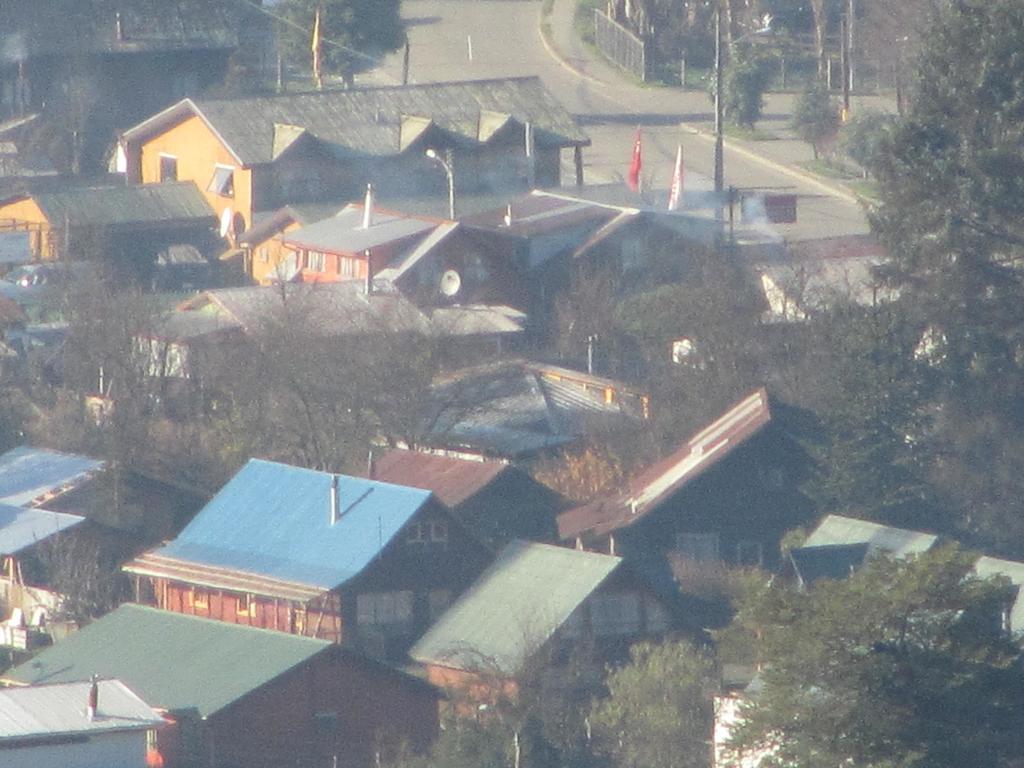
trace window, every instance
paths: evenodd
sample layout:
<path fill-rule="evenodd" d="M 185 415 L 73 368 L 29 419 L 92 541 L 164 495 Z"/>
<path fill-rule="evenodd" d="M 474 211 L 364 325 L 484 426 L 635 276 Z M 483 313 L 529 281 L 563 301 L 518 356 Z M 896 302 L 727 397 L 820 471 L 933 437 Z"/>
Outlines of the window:
<path fill-rule="evenodd" d="M 716 562 L 720 560 L 719 549 L 719 538 L 717 533 L 678 533 L 676 539 L 677 549 L 684 558 L 696 562 Z"/>
<path fill-rule="evenodd" d="M 422 521 L 414 521 L 408 525 L 406 537 L 406 543 L 415 545 L 432 543 L 437 544 L 445 544 L 448 540 L 448 525 L 445 519 L 433 519 Z"/>
<path fill-rule="evenodd" d="M 427 533 L 423 524 L 419 522 L 411 522 L 407 530 L 406 539 L 406 544 L 425 544 L 427 541 Z"/>
<path fill-rule="evenodd" d="M 392 592 L 364 593 L 357 596 L 357 623 L 364 626 L 369 625 L 379 626 L 404 624 L 410 622 L 412 618 L 412 591 L 396 591 Z"/>
<path fill-rule="evenodd" d="M 597 593 L 590 598 L 591 624 L 595 636 L 620 636 L 637 634 L 641 631 L 640 608 L 640 600 L 635 593 L 628 592 Z"/>
<path fill-rule="evenodd" d="M 236 611 L 237 615 L 246 616 L 255 616 L 255 603 L 251 595 L 247 594 L 237 596 L 237 606 Z"/>
<path fill-rule="evenodd" d="M 447 521 L 440 519 L 434 519 L 429 522 L 430 536 L 430 541 L 434 543 L 446 543 L 448 540 L 448 530 Z"/>
<path fill-rule="evenodd" d="M 761 542 L 742 540 L 736 544 L 736 563 L 738 566 L 753 567 L 760 567 L 763 562 L 763 551 Z"/>
<path fill-rule="evenodd" d="M 334 711 L 326 711 L 324 712 L 318 712 L 314 714 L 314 729 L 317 734 L 323 736 L 334 734 L 337 730 L 338 726 L 338 713 Z"/>
<path fill-rule="evenodd" d="M 159 182 L 172 182 L 178 180 L 177 158 L 173 156 L 161 154 L 159 157 Z"/>
<path fill-rule="evenodd" d="M 192 607 L 196 609 L 208 609 L 208 594 L 202 591 L 198 591 L 193 588 L 190 593 L 190 602 Z"/>
<path fill-rule="evenodd" d="M 344 278 L 359 278 L 359 261 L 350 257 L 339 257 L 339 275 Z"/>
<path fill-rule="evenodd" d="M 234 193 L 233 179 L 234 167 L 218 165 L 215 168 L 213 177 L 206 190 L 225 197 L 233 197 Z"/>
<path fill-rule="evenodd" d="M 449 590 L 443 589 L 435 589 L 428 592 L 428 607 L 431 620 L 438 618 L 446 609 L 451 601 L 451 594 Z"/>
<path fill-rule="evenodd" d="M 306 269 L 319 272 L 323 272 L 325 267 L 325 257 L 322 252 L 314 251 L 306 251 Z"/>
<path fill-rule="evenodd" d="M 667 611 L 660 601 L 652 596 L 646 595 L 644 601 L 646 624 L 645 628 L 647 632 L 663 632 L 669 629 L 669 616 Z"/>
<path fill-rule="evenodd" d="M 269 262 L 269 250 L 266 246 L 259 248 L 259 256 L 260 262 L 265 264 Z"/>

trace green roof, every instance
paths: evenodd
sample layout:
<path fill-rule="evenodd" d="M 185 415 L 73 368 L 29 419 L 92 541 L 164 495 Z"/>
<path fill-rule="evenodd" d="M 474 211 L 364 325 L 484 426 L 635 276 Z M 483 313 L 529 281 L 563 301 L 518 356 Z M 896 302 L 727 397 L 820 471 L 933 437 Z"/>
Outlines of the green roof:
<path fill-rule="evenodd" d="M 58 683 L 88 680 L 92 674 L 121 680 L 151 706 L 173 711 L 195 708 L 201 716 L 209 716 L 333 645 L 326 641 L 235 625 L 127 603 L 3 675 L 3 679 L 20 683 Z"/>
<path fill-rule="evenodd" d="M 53 227 L 57 227 L 66 223 L 73 226 L 133 226 L 187 223 L 216 225 L 216 214 L 193 181 L 154 184 L 118 185 L 95 187 L 70 187 L 62 190 L 44 191 L 26 195 L 36 202 Z"/>
<path fill-rule="evenodd" d="M 509 544 L 476 583 L 451 606 L 410 651 L 411 657 L 417 661 L 456 668 L 512 675 L 519 671 L 524 661 L 548 640 L 621 563 L 621 558 L 544 544 L 516 541 Z"/>

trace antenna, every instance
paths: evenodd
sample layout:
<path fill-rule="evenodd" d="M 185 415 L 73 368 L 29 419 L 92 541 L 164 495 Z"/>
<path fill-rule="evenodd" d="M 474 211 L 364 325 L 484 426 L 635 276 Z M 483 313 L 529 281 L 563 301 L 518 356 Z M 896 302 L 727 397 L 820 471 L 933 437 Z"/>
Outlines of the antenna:
<path fill-rule="evenodd" d="M 450 298 L 455 296 L 459 291 L 461 287 L 461 278 L 458 272 L 450 268 L 443 273 L 440 282 L 440 292 L 446 297 Z"/>

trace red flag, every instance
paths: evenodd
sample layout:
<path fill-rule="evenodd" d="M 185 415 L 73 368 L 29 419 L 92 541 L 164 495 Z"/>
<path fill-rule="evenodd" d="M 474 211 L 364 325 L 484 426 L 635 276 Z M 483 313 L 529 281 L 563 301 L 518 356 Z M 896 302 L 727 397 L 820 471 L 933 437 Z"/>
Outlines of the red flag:
<path fill-rule="evenodd" d="M 642 130 L 638 128 L 636 132 L 628 178 L 627 182 L 630 189 L 635 192 L 639 191 L 640 175 L 642 164 Z"/>
<path fill-rule="evenodd" d="M 678 148 L 675 166 L 672 179 L 668 204 L 668 210 L 673 211 L 678 210 L 682 199 L 684 178 L 683 151 L 681 143 Z"/>

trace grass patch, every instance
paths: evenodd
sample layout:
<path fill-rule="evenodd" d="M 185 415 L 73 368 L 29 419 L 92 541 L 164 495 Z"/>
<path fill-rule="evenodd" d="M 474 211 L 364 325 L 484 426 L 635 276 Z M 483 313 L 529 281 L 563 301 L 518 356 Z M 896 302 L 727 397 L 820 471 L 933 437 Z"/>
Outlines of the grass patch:
<path fill-rule="evenodd" d="M 866 179 L 858 179 L 847 183 L 852 192 L 859 197 L 874 202 L 879 201 L 879 192 L 877 184 L 874 180 Z"/>
<path fill-rule="evenodd" d="M 751 128 L 740 126 L 726 122 L 723 127 L 723 131 L 725 135 L 730 137 L 748 141 L 768 141 L 777 140 L 778 136 L 773 132 L 755 127 Z"/>
<path fill-rule="evenodd" d="M 591 45 L 594 45 L 594 19 L 593 21 L 594 10 L 604 8 L 606 0 L 578 0 L 574 11 L 573 22 L 574 29 L 578 37 L 584 42 Z"/>
<path fill-rule="evenodd" d="M 822 158 L 798 163 L 799 166 L 812 173 L 827 178 L 844 181 L 863 181 L 861 174 L 834 160 Z"/>

